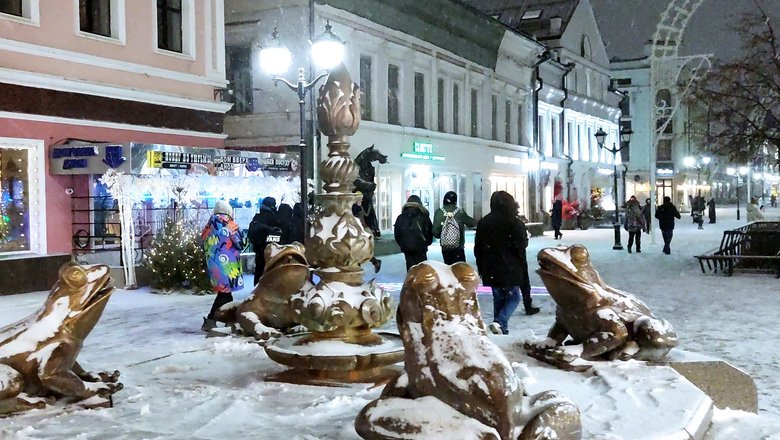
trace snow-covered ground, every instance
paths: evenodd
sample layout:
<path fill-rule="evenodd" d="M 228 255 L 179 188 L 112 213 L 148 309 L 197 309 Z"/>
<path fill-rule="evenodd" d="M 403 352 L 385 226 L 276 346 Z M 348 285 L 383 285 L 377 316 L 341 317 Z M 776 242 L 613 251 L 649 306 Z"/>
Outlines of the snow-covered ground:
<path fill-rule="evenodd" d="M 85 343 L 78 360 L 88 369 L 120 370 L 125 388 L 115 396 L 115 408 L 102 410 L 64 412 L 51 410 L 36 411 L 0 420 L 0 439 L 200 439 L 223 438 L 288 439 L 357 439 L 352 423 L 357 412 L 380 394 L 381 388 L 367 384 L 327 387 L 290 384 L 267 380 L 286 369 L 267 358 L 261 346 L 230 338 L 205 339 L 199 329 L 203 315 L 209 310 L 213 296 L 155 295 L 144 289 L 131 291 L 119 290 L 113 295 L 101 320 Z M 723 410 L 716 411 L 710 439 L 780 439 L 780 354 L 774 346 L 780 333 L 775 321 L 780 312 L 780 280 L 768 275 L 739 274 L 732 277 L 702 273 L 693 255 L 718 247 L 723 231 L 746 223 L 735 221 L 736 207 L 718 209 L 718 223 L 698 231 L 686 214 L 677 223 L 671 256 L 662 254 L 660 233 L 653 245 L 645 234 L 641 254 L 612 250 L 613 230 L 563 231 L 563 239 L 555 241 L 550 233 L 530 240 L 528 255 L 532 271 L 538 249 L 557 244 L 582 243 L 588 247 L 594 265 L 608 284 L 636 295 L 674 325 L 680 337 L 680 349 L 723 359 L 754 376 L 759 392 L 759 415 Z M 542 312 L 527 318 L 521 308 L 510 320 L 510 336 L 497 337 L 502 347 L 511 347 L 516 340 L 543 338 L 553 320 L 555 304 L 543 293 L 533 297 Z M 34 312 L 41 304 L 48 292 L 0 297 L 0 327 Z M 396 292 L 405 275 L 403 255 L 384 256 L 378 281 Z M 490 294 L 478 295 L 484 319 L 490 323 L 492 307 Z M 616 433 L 604 432 L 589 438 L 616 439 Z M 440 260 L 440 250 L 433 246 L 428 257 Z M 541 279 L 532 272 L 532 285 L 542 287 Z M 766 215 L 780 217 L 780 209 L 769 210 Z M 474 263 L 470 246 L 467 250 L 467 262 Z M 249 294 L 248 288 L 235 296 L 242 298 Z M 366 265 L 367 276 L 374 276 L 370 265 Z M 551 384 L 547 389 L 568 390 Z"/>

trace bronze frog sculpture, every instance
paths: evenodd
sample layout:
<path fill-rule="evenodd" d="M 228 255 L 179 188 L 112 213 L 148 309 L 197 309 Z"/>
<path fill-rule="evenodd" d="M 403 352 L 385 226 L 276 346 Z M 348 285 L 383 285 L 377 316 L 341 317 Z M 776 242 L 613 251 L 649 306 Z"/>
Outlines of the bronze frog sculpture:
<path fill-rule="evenodd" d="M 289 245 L 268 244 L 264 250 L 266 263 L 262 277 L 250 296 L 242 302 L 222 307 L 215 316 L 218 321 L 237 324 L 243 334 L 261 339 L 280 336 L 284 332 L 296 326 L 295 315 L 290 303 L 290 297 L 298 292 L 309 277 L 309 270 L 303 245 L 297 242 Z"/>
<path fill-rule="evenodd" d="M 475 270 L 466 263 L 457 263 L 450 266 L 434 261 L 427 261 L 410 268 L 403 286 L 397 313 L 397 323 L 403 342 L 405 355 L 404 372 L 386 385 L 380 397 L 363 408 L 356 418 L 355 429 L 363 439 L 374 440 L 421 438 L 464 438 L 502 440 L 576 440 L 581 438 L 581 422 L 578 407 L 558 392 L 546 391 L 530 396 L 525 395 L 523 385 L 502 350 L 488 338 L 475 294 L 479 279 Z"/>
<path fill-rule="evenodd" d="M 85 339 L 98 321 L 114 289 L 111 283 L 109 267 L 104 265 L 82 266 L 69 263 L 59 269 L 59 278 L 42 307 L 32 315 L 15 323 L 0 328 L 0 415 L 11 414 L 35 408 L 42 408 L 60 398 L 87 408 L 108 407 L 112 405 L 111 395 L 122 389 L 123 385 L 117 381 L 119 377 L 119 371 L 92 373 L 85 371 L 76 360 Z"/>
<path fill-rule="evenodd" d="M 568 247 L 544 248 L 538 254 L 539 268 L 537 272 L 541 277 L 551 297 L 557 305 L 555 322 L 548 332 L 548 340 L 534 345 L 540 349 L 558 347 L 570 336 L 570 344 L 583 344 L 581 358 L 588 360 L 600 358 L 617 359 L 661 360 L 677 343 L 677 336 L 671 325 L 665 320 L 654 316 L 650 309 L 641 301 L 633 296 L 605 284 L 591 263 L 588 250 L 582 245 L 576 244 Z"/>

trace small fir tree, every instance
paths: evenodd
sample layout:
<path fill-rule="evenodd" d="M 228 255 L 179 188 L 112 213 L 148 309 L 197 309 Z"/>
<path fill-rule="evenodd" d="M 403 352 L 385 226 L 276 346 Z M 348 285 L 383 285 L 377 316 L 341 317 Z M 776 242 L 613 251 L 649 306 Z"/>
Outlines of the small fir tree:
<path fill-rule="evenodd" d="M 205 264 L 205 254 L 200 242 L 200 232 L 194 227 L 185 223 L 182 215 L 176 215 L 175 218 L 167 218 L 162 229 L 154 238 L 144 260 L 144 264 L 152 273 L 152 286 L 157 289 L 168 290 L 180 289 L 192 291 L 196 293 L 204 293 L 209 291 L 211 287 Z"/>

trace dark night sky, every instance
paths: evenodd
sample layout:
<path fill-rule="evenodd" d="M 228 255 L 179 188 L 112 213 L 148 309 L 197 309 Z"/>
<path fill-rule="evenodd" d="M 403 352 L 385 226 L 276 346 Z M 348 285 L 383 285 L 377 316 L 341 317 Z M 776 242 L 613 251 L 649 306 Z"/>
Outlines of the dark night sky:
<path fill-rule="evenodd" d="M 610 58 L 637 58 L 644 55 L 644 43 L 651 39 L 661 15 L 670 0 L 591 0 L 601 33 L 606 45 Z M 733 58 L 738 56 L 740 43 L 731 27 L 734 23 L 739 23 L 741 14 L 755 9 L 753 0 L 704 0 L 688 24 L 681 46 L 681 55 L 702 54 L 713 54 L 717 58 Z M 774 21 L 780 29 L 780 0 L 759 0 Z"/>

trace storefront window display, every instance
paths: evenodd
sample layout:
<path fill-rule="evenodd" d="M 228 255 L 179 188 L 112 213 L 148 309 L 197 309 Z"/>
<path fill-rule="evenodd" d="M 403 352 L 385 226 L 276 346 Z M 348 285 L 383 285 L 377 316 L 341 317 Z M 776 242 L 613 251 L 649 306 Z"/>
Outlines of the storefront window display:
<path fill-rule="evenodd" d="M 40 223 L 39 215 L 36 210 L 40 204 L 38 199 L 39 191 L 37 186 L 41 178 L 36 174 L 38 160 L 34 149 L 22 143 L 18 144 L 0 139 L 0 255 L 14 252 L 37 251 L 40 245 L 39 232 L 37 228 Z"/>

